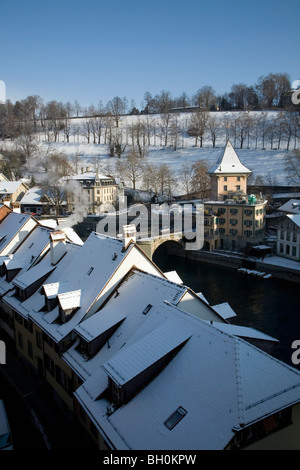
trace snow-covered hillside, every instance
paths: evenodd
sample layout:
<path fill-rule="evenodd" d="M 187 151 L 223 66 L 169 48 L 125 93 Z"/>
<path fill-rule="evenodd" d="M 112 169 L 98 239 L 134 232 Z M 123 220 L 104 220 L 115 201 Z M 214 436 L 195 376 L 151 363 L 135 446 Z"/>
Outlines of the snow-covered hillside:
<path fill-rule="evenodd" d="M 223 151 L 227 138 L 229 138 L 243 164 L 253 171 L 253 182 L 257 176 L 261 176 L 268 182 L 279 185 L 287 185 L 291 184 L 286 172 L 284 158 L 287 152 L 291 152 L 296 148 L 300 148 L 299 123 L 299 118 L 287 113 L 273 111 L 271 112 L 216 112 L 210 113 L 210 123 L 216 136 L 214 148 L 212 138 L 212 129 L 207 125 L 203 138 L 202 147 L 199 146 L 199 138 L 196 146 L 196 139 L 188 134 L 188 130 L 191 126 L 191 113 L 180 113 L 171 115 L 171 121 L 166 123 L 163 115 L 121 116 L 118 129 L 112 119 L 109 131 L 122 145 L 125 149 L 120 158 L 124 158 L 132 143 L 137 137 L 137 129 L 141 128 L 138 137 L 145 153 L 145 160 L 154 165 L 167 164 L 171 171 L 180 176 L 182 165 L 187 162 L 193 162 L 200 159 L 206 161 L 209 167 L 214 165 Z M 81 168 L 109 172 L 118 177 L 116 166 L 119 156 L 111 157 L 107 124 L 103 120 L 100 139 L 93 134 L 93 118 L 83 117 L 69 121 L 68 140 L 63 129 L 55 137 L 49 131 L 40 131 L 37 138 L 39 150 L 34 157 L 30 158 L 26 167 L 27 176 L 34 174 L 37 181 L 40 174 L 44 172 L 44 165 L 40 162 L 50 145 L 52 151 L 64 152 L 75 171 L 80 172 Z M 142 187 L 142 183 L 138 182 L 137 187 Z M 180 183 L 176 192 L 180 193 Z"/>

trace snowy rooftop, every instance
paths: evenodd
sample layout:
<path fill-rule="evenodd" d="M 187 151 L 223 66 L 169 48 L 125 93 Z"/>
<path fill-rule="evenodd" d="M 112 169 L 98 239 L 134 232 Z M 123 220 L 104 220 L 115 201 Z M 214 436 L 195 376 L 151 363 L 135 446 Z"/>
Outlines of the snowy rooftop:
<path fill-rule="evenodd" d="M 293 199 L 293 198 L 281 206 L 278 210 L 283 212 L 296 214 L 300 214 L 300 199 Z"/>
<path fill-rule="evenodd" d="M 71 244 L 66 244 L 66 255 L 61 260 L 61 261 L 54 266 L 51 263 L 51 255 L 49 250 L 39 263 L 32 267 L 28 271 L 22 272 L 13 279 L 12 283 L 17 286 L 23 289 L 29 286 L 35 282 L 49 275 L 48 280 L 55 275 L 59 279 L 65 271 L 67 266 L 82 247 Z M 39 289 L 25 301 L 22 301 L 15 297 L 13 291 L 5 295 L 4 301 L 8 304 L 24 317 L 28 319 L 30 314 L 43 315 L 42 313 L 37 313 L 46 306 L 44 296 Z"/>
<path fill-rule="evenodd" d="M 228 139 L 223 155 L 217 162 L 217 166 L 210 170 L 209 169 L 209 173 L 220 174 L 228 174 L 232 173 L 243 174 L 250 174 L 252 171 L 245 167 L 241 162 L 232 145 Z"/>
<path fill-rule="evenodd" d="M 25 224 L 29 221 L 33 219 L 28 215 L 22 214 L 14 212 L 10 212 L 0 224 L 0 254 L 6 246 L 19 234 L 25 237 L 25 231 L 23 231 Z"/>
<path fill-rule="evenodd" d="M 87 379 L 75 393 L 78 399 L 95 423 L 118 450 L 161 449 L 165 450 L 188 449 L 224 449 L 234 435 L 233 429 L 239 429 L 295 403 L 300 402 L 300 373 L 244 341 L 184 312 L 171 304 L 162 303 L 158 308 L 151 309 L 139 327 L 132 329 L 132 335 L 119 351 L 104 348 L 110 356 L 103 364 L 103 368 L 97 368 L 92 376 Z M 165 367 L 131 398 L 129 402 L 116 409 L 112 407 L 107 395 L 108 378 L 107 374 L 119 383 L 125 383 L 176 346 L 181 346 Z M 180 406 L 187 413 L 171 431 L 164 423 Z"/>
<path fill-rule="evenodd" d="M 300 228 L 300 213 L 298 214 L 289 214 L 286 216 Z"/>
<path fill-rule="evenodd" d="M 41 198 L 43 197 L 43 193 L 40 187 L 36 186 L 31 188 L 30 188 L 23 197 L 20 202 L 24 205 L 24 204 L 33 205 L 41 204 L 41 205 L 46 203 L 41 202 Z"/>
<path fill-rule="evenodd" d="M 2 195 L 9 194 L 13 194 L 23 183 L 23 181 L 19 180 L 17 181 L 0 181 L 0 194 Z"/>

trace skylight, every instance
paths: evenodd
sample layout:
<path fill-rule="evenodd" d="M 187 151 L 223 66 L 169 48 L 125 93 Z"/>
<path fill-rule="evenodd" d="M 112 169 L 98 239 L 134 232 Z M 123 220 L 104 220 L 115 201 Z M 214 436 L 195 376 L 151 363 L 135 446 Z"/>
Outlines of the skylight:
<path fill-rule="evenodd" d="M 151 304 L 148 304 L 146 308 L 143 310 L 143 314 L 146 315 L 150 310 L 152 306 Z"/>
<path fill-rule="evenodd" d="M 170 430 L 172 430 L 183 418 L 187 413 L 187 412 L 184 408 L 180 406 L 170 415 L 164 423 L 165 426 Z"/>

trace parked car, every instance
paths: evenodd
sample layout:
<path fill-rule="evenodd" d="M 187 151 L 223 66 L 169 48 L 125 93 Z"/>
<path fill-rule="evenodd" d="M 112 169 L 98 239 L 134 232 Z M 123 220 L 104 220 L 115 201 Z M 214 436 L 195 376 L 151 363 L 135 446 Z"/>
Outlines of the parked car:
<path fill-rule="evenodd" d="M 9 424 L 4 404 L 3 400 L 0 400 L 0 450 L 13 450 L 13 447 L 11 433 Z"/>

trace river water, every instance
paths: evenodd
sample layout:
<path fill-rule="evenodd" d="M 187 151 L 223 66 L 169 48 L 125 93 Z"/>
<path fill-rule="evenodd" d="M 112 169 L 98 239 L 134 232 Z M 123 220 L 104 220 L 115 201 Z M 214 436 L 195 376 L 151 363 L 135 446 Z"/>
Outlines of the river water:
<path fill-rule="evenodd" d="M 291 347 L 294 340 L 300 340 L 300 284 L 292 283 L 274 278 L 268 279 L 263 279 L 241 274 L 236 270 L 197 261 L 193 261 L 174 256 L 168 256 L 165 251 L 159 249 L 154 253 L 153 260 L 163 272 L 176 271 L 185 284 L 197 293 L 201 292 L 211 305 L 228 302 L 237 315 L 230 323 L 254 328 L 279 340 L 279 344 L 276 348 L 274 355 L 279 359 L 300 370 L 300 365 L 292 363 L 292 355 L 295 350 Z"/>

